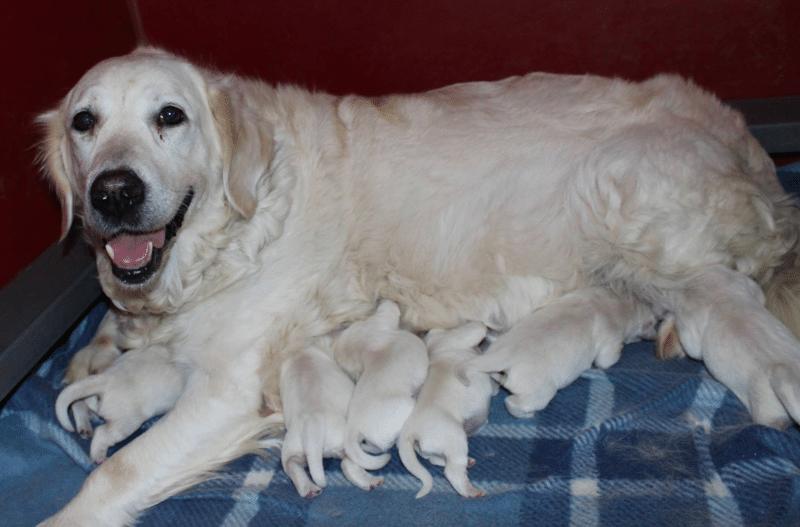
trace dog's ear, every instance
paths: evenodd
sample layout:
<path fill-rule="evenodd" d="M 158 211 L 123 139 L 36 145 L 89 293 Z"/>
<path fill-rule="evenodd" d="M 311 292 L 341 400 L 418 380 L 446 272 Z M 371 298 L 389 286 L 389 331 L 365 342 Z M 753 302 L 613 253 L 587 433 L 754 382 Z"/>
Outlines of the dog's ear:
<path fill-rule="evenodd" d="M 242 82 L 237 80 L 230 87 L 209 89 L 209 102 L 222 151 L 223 161 L 223 182 L 226 196 L 233 207 L 246 218 L 252 218 L 257 207 L 257 187 L 261 179 L 267 175 L 273 151 L 272 129 L 255 108 L 249 108 L 248 99 L 243 92 L 245 88 Z"/>
<path fill-rule="evenodd" d="M 64 109 L 63 104 L 55 109 L 38 116 L 35 122 L 43 129 L 43 136 L 37 158 L 46 177 L 54 188 L 60 202 L 62 215 L 61 230 L 62 241 L 69 231 L 72 223 L 74 201 L 70 173 L 70 167 L 67 132 L 65 126 Z"/>

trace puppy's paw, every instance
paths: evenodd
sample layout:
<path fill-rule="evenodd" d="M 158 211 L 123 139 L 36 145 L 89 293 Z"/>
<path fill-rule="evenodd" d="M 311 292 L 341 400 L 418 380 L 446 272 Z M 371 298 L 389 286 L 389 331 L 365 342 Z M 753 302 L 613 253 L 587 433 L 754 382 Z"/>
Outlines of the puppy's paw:
<path fill-rule="evenodd" d="M 314 498 L 318 496 L 322 493 L 322 489 L 316 485 L 312 484 L 306 489 L 303 489 L 302 494 L 304 498 Z"/>
<path fill-rule="evenodd" d="M 93 434 L 93 428 L 91 421 L 92 412 L 86 400 L 80 400 L 72 403 L 72 412 L 75 423 L 76 431 L 82 438 L 87 439 L 91 438 Z M 95 404 L 97 398 L 93 397 Z"/>
<path fill-rule="evenodd" d="M 373 476 L 362 467 L 358 465 L 347 457 L 342 459 L 341 469 L 347 480 L 354 485 L 364 490 L 372 490 L 383 485 L 384 479 L 383 477 Z"/>

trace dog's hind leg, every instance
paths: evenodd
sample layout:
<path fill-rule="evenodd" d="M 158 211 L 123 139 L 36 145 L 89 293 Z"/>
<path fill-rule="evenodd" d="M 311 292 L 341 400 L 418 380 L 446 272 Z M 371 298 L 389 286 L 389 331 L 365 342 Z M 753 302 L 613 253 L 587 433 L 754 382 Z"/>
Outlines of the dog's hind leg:
<path fill-rule="evenodd" d="M 712 375 L 734 392 L 747 408 L 756 422 L 772 426 L 784 426 L 791 419 L 800 423 L 800 343 L 783 324 L 764 307 L 764 295 L 757 284 L 742 274 L 721 266 L 714 266 L 700 272 L 682 288 L 663 293 L 666 306 L 675 316 L 682 345 L 689 356 L 703 361 Z"/>

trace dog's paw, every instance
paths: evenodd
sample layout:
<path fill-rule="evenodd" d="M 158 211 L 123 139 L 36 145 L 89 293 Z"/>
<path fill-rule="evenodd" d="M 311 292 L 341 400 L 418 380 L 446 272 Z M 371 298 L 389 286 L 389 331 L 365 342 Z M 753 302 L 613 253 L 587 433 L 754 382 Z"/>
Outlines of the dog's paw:
<path fill-rule="evenodd" d="M 794 363 L 778 363 L 752 376 L 750 380 L 749 396 L 746 403 L 754 422 L 768 426 L 782 429 L 787 427 L 793 420 L 800 423 L 800 364 Z"/>

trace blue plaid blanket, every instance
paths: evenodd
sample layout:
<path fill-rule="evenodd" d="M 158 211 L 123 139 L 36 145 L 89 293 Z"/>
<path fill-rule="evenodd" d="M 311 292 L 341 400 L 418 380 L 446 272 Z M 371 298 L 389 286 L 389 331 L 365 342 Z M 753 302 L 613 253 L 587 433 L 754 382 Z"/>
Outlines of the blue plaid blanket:
<path fill-rule="evenodd" d="M 650 342 L 627 345 L 619 362 L 608 370 L 591 369 L 555 397 L 548 407 L 529 420 L 517 420 L 504 411 L 502 391 L 492 402 L 489 424 L 470 439 L 470 454 L 477 462 L 468 472 L 473 483 L 490 494 L 472 501 L 454 493 L 439 468 L 427 465 L 435 479 L 432 493 L 420 500 L 413 499 L 420 483 L 403 468 L 395 452 L 392 461 L 376 474 L 385 476 L 385 485 L 368 493 L 349 484 L 342 475 L 338 460 L 325 460 L 330 484 L 318 498 L 301 499 L 281 467 L 278 452 L 264 458 L 252 455 L 233 462 L 211 480 L 153 507 L 141 519 L 141 527 L 171 526 L 384 525 L 666 526 L 734 526 L 800 525 L 800 428 L 780 431 L 752 424 L 743 405 L 726 389 L 711 378 L 701 363 L 687 359 L 657 362 Z M 29 527 L 56 511 L 75 494 L 92 467 L 88 454 L 89 442 L 60 428 L 52 412 L 63 373 L 72 354 L 86 344 L 107 308 L 100 303 L 83 319 L 61 347 L 21 386 L 0 414 L 0 524 Z M 788 178 L 800 176 L 799 164 L 780 170 Z"/>

